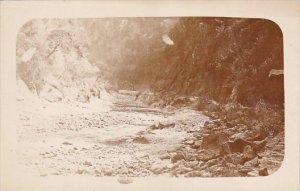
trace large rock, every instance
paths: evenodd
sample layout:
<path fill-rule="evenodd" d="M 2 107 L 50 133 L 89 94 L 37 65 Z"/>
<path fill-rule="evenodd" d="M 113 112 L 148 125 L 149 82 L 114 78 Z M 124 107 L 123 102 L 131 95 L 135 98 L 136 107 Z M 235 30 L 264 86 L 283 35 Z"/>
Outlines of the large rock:
<path fill-rule="evenodd" d="M 244 139 L 239 138 L 233 141 L 229 141 L 222 145 L 222 154 L 227 154 L 238 153 L 236 152 L 240 153 L 243 153 L 244 151 L 245 146 L 250 145 L 251 145 L 251 143 L 244 140 Z"/>
<path fill-rule="evenodd" d="M 222 150 L 222 145 L 228 142 L 228 135 L 225 133 L 222 132 L 218 133 L 212 133 L 204 137 L 203 138 L 201 146 L 202 149 L 209 150 L 212 152 L 214 152 L 216 154 L 220 154 Z"/>
<path fill-rule="evenodd" d="M 213 159 L 217 158 L 219 155 L 220 154 L 216 154 L 215 151 L 207 150 L 202 150 L 198 152 L 197 160 L 200 161 L 206 162 Z"/>
<path fill-rule="evenodd" d="M 150 126 L 151 129 L 153 130 L 158 129 L 171 128 L 175 127 L 175 123 L 165 124 L 160 123 L 156 123 L 156 124 Z"/>
<path fill-rule="evenodd" d="M 243 153 L 244 157 L 247 161 L 252 159 L 256 157 L 257 155 L 256 154 L 250 145 L 246 145 L 244 148 L 244 149 Z"/>
<path fill-rule="evenodd" d="M 260 168 L 258 172 L 260 176 L 268 176 L 269 175 L 268 170 L 267 168 L 261 168 L 261 170 Z"/>
<path fill-rule="evenodd" d="M 243 154 L 241 153 L 232 153 L 234 154 L 227 155 L 226 160 L 231 163 L 236 165 L 241 164 L 245 163 L 244 162 Z"/>
<path fill-rule="evenodd" d="M 254 167 L 258 167 L 260 163 L 259 162 L 258 157 L 257 157 L 253 158 L 253 159 L 248 161 L 244 163 L 244 166 Z"/>
<path fill-rule="evenodd" d="M 194 142 L 195 143 L 191 145 L 191 148 L 195 149 L 199 149 L 201 146 L 201 141 L 198 140 Z"/>
<path fill-rule="evenodd" d="M 173 163 L 177 163 L 176 162 L 181 160 L 185 160 L 185 155 L 183 153 L 179 152 L 175 154 L 171 157 L 171 162 Z"/>
<path fill-rule="evenodd" d="M 168 153 L 164 153 L 166 154 L 162 154 L 159 158 L 162 160 L 169 159 L 171 158 L 169 154 Z"/>
<path fill-rule="evenodd" d="M 147 144 L 151 143 L 150 142 L 146 137 L 142 136 L 138 136 L 139 137 L 135 137 L 133 140 L 134 143 Z"/>
<path fill-rule="evenodd" d="M 166 168 L 167 167 L 160 163 L 155 163 L 151 165 L 153 166 L 150 167 L 150 171 L 157 175 L 160 174 L 162 174 Z"/>
<path fill-rule="evenodd" d="M 105 177 L 106 176 L 112 176 L 113 174 L 113 169 L 110 167 L 106 167 L 108 168 L 103 169 L 103 171 L 102 171 Z"/>

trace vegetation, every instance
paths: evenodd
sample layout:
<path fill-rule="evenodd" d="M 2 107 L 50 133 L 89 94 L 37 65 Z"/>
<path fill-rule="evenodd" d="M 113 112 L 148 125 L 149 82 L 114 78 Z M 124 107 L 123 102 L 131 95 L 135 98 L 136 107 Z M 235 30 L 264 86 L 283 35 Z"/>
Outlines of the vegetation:
<path fill-rule="evenodd" d="M 136 72 L 131 74 L 132 83 L 149 83 L 154 90 L 165 92 L 173 91 L 179 94 L 190 95 L 205 96 L 216 100 L 223 103 L 232 102 L 237 102 L 247 106 L 254 106 L 257 104 L 276 104 L 281 107 L 284 101 L 283 90 L 283 76 L 269 77 L 268 75 L 271 69 L 283 69 L 283 59 L 282 34 L 278 26 L 274 23 L 270 21 L 262 19 L 243 19 L 221 18 L 180 18 L 178 23 L 169 33 L 171 39 L 175 42 L 175 46 L 167 46 L 156 52 L 152 46 L 153 52 L 144 58 L 142 64 L 137 67 Z"/>

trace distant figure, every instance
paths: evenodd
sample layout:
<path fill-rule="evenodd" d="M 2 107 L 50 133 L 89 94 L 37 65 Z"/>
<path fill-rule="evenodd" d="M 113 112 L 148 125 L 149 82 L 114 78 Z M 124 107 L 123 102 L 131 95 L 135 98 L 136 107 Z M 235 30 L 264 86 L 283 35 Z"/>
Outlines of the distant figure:
<path fill-rule="evenodd" d="M 97 94 L 99 100 L 101 96 L 101 92 L 100 89 L 97 89 Z"/>
<path fill-rule="evenodd" d="M 138 98 L 142 93 L 142 91 L 140 91 L 136 94 L 135 98 L 135 102 Z"/>

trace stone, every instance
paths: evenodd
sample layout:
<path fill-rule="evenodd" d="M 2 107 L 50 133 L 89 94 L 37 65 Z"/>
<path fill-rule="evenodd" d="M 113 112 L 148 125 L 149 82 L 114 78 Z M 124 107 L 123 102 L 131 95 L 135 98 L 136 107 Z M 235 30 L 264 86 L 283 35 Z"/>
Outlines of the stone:
<path fill-rule="evenodd" d="M 182 164 L 178 166 L 176 170 L 178 174 L 184 174 L 188 172 L 192 171 L 192 168 L 186 167 L 186 166 Z"/>
<path fill-rule="evenodd" d="M 78 174 L 82 174 L 86 172 L 87 171 L 83 169 L 79 169 L 75 172 Z"/>
<path fill-rule="evenodd" d="M 159 157 L 161 160 L 167 159 L 170 159 L 171 158 L 169 154 L 167 153 L 164 154 Z"/>
<path fill-rule="evenodd" d="M 155 163 L 151 165 L 153 166 L 150 167 L 150 171 L 157 175 L 160 174 L 162 174 L 164 170 L 166 167 L 163 165 L 159 163 Z"/>
<path fill-rule="evenodd" d="M 259 162 L 258 157 L 256 157 L 251 160 L 244 163 L 244 166 L 258 167 L 259 166 Z"/>
<path fill-rule="evenodd" d="M 200 150 L 199 152 L 198 150 L 197 159 L 198 161 L 202 161 L 206 162 L 212 159 L 214 159 L 218 157 L 220 155 L 217 153 L 214 152 L 216 151 L 206 150 Z"/>
<path fill-rule="evenodd" d="M 100 171 L 96 169 L 94 172 L 96 175 L 101 175 L 101 171 Z"/>
<path fill-rule="evenodd" d="M 218 164 L 218 159 L 213 159 L 208 161 L 206 162 L 208 163 L 206 163 L 208 167 L 210 167 L 214 165 Z"/>
<path fill-rule="evenodd" d="M 256 157 L 256 153 L 255 153 L 250 145 L 246 145 L 244 148 L 243 155 L 244 157 L 247 161 L 252 159 Z"/>
<path fill-rule="evenodd" d="M 176 162 L 181 160 L 185 160 L 185 157 L 183 153 L 178 153 L 174 154 L 171 158 L 171 162 L 173 163 L 177 163 Z"/>
<path fill-rule="evenodd" d="M 202 173 L 198 170 L 194 170 L 185 174 L 185 177 L 201 177 Z"/>
<path fill-rule="evenodd" d="M 128 174 L 129 170 L 127 167 L 123 166 L 124 167 L 119 168 L 119 173 L 122 174 Z"/>
<path fill-rule="evenodd" d="M 268 138 L 265 139 L 261 141 L 254 141 L 252 144 L 253 150 L 257 152 L 263 150 L 265 147 L 267 143 Z"/>
<path fill-rule="evenodd" d="M 103 170 L 104 177 L 105 176 L 112 176 L 113 172 L 114 171 L 110 168 L 107 168 Z"/>
<path fill-rule="evenodd" d="M 194 140 L 188 140 L 184 142 L 189 145 L 193 145 L 194 144 Z"/>
<path fill-rule="evenodd" d="M 167 124 L 157 123 L 155 124 L 150 126 L 151 129 L 153 130 L 158 129 L 171 128 L 175 127 L 175 123 Z"/>
<path fill-rule="evenodd" d="M 134 143 L 147 144 L 151 143 L 150 142 L 146 137 L 142 136 L 138 136 L 139 137 L 135 137 L 133 140 Z"/>
<path fill-rule="evenodd" d="M 249 174 L 248 173 L 252 171 L 252 169 L 248 167 L 244 167 L 238 170 L 238 171 L 241 175 L 245 176 Z"/>
<path fill-rule="evenodd" d="M 72 143 L 65 141 L 61 144 L 66 145 L 72 145 Z"/>
<path fill-rule="evenodd" d="M 243 139 L 237 138 L 239 139 L 237 139 L 234 141 L 228 141 L 226 144 L 228 151 L 226 152 L 233 153 L 243 153 L 244 151 L 245 146 L 250 145 L 251 145 L 251 143 L 247 141 L 246 141 Z"/>
<path fill-rule="evenodd" d="M 240 139 L 244 139 L 245 137 L 244 133 L 235 133 L 237 134 L 233 134 L 230 138 L 230 139 L 235 140 Z"/>
<path fill-rule="evenodd" d="M 243 155 L 242 153 L 234 153 L 230 155 L 229 156 L 229 157 L 231 161 L 230 162 L 234 164 L 242 164 L 244 162 Z"/>
<path fill-rule="evenodd" d="M 197 161 L 190 161 L 192 162 L 188 162 L 187 166 L 188 164 L 188 166 L 193 168 L 194 167 L 198 166 L 199 164 L 199 162 Z"/>
<path fill-rule="evenodd" d="M 206 171 L 208 170 L 201 170 L 200 173 L 201 173 L 201 177 L 210 177 L 213 175 L 209 172 Z"/>
<path fill-rule="evenodd" d="M 257 171 L 251 171 L 247 173 L 248 176 L 255 177 L 259 176 Z"/>
<path fill-rule="evenodd" d="M 201 148 L 207 150 L 209 150 L 215 154 L 220 154 L 222 150 L 222 145 L 227 142 L 228 142 L 228 135 L 225 133 L 222 132 L 218 133 L 213 133 L 206 135 L 208 136 L 203 137 L 202 143 L 201 144 Z"/>
<path fill-rule="evenodd" d="M 169 164 L 166 166 L 168 169 L 171 169 L 175 166 L 173 164 Z"/>
<path fill-rule="evenodd" d="M 92 163 L 88 161 L 85 161 L 83 164 L 87 166 L 92 166 Z"/>
<path fill-rule="evenodd" d="M 260 170 L 259 168 L 258 174 L 261 176 L 268 176 L 269 175 L 268 170 L 267 168 L 261 168 Z"/>
<path fill-rule="evenodd" d="M 201 146 L 201 141 L 197 140 L 198 141 L 195 141 L 193 145 L 191 147 L 194 149 L 199 149 Z"/>

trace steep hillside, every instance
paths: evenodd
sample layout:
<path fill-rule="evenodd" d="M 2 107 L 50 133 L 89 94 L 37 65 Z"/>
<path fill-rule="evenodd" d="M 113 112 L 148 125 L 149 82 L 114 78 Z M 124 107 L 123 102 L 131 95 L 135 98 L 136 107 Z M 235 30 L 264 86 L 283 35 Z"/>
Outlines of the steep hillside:
<path fill-rule="evenodd" d="M 130 88 L 129 84 L 125 82 L 136 70 L 136 68 L 141 62 L 143 60 L 155 52 L 158 51 L 165 46 L 161 39 L 163 35 L 168 33 L 176 24 L 178 20 L 177 18 L 163 18 L 105 18 L 88 20 L 81 20 L 86 29 L 89 39 L 89 58 L 90 62 L 95 63 L 100 69 L 101 75 L 104 79 L 109 80 L 112 85 L 115 85 L 119 88 Z"/>
<path fill-rule="evenodd" d="M 21 28 L 17 38 L 17 76 L 24 81 L 28 88 L 39 96 L 51 101 L 56 101 L 64 99 L 78 100 L 83 101 L 88 101 L 90 94 L 96 94 L 98 88 L 96 84 L 98 69 L 95 65 L 91 64 L 88 59 L 88 39 L 86 35 L 85 29 L 78 20 L 42 19 L 44 20 L 33 20 L 27 23 Z"/>
<path fill-rule="evenodd" d="M 283 51 L 282 34 L 279 27 L 274 23 L 268 20 L 260 19 L 205 18 L 180 18 L 179 21 L 169 34 L 170 38 L 174 41 L 174 45 L 161 45 L 159 49 L 155 48 L 156 44 L 150 48 L 150 54 L 145 55 L 137 69 L 128 78 L 135 84 L 149 84 L 153 90 L 163 92 L 175 92 L 176 94 L 187 95 L 205 96 L 222 103 L 235 102 L 240 103 L 246 106 L 253 106 L 257 104 L 276 105 L 283 107 L 284 96 L 283 91 L 283 75 L 277 76 L 269 74 L 272 69 L 283 69 Z"/>

